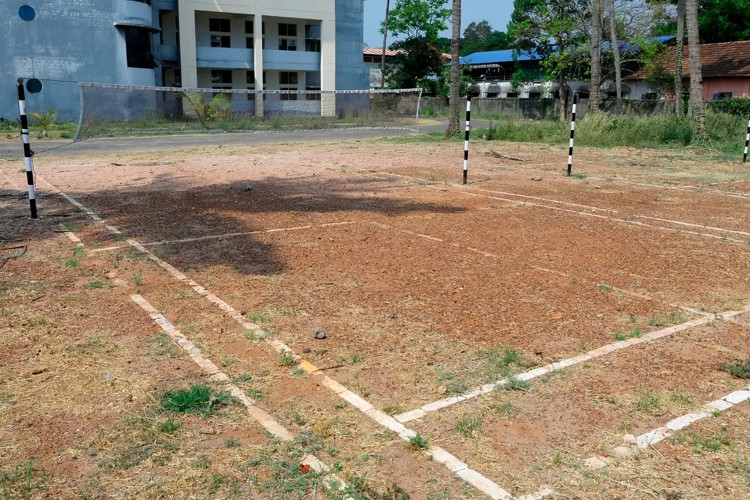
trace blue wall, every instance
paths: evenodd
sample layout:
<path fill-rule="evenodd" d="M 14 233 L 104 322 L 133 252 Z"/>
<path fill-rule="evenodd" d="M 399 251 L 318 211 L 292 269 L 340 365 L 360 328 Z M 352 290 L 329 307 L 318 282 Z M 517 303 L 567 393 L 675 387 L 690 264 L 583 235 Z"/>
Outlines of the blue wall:
<path fill-rule="evenodd" d="M 338 90 L 354 90 L 369 89 L 369 73 L 365 70 L 363 58 L 364 37 L 363 33 L 364 25 L 364 0 L 336 0 L 336 86 Z"/>

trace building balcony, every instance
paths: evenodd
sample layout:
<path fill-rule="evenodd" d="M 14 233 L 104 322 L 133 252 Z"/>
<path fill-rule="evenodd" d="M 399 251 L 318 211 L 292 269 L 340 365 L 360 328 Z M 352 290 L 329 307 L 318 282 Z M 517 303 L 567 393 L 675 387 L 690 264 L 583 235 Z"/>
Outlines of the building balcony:
<path fill-rule="evenodd" d="M 164 44 L 160 45 L 155 45 L 155 56 L 159 59 L 163 61 L 176 62 L 180 60 L 179 46 L 175 45 L 171 45 Z"/>
<path fill-rule="evenodd" d="M 264 50 L 263 54 L 265 70 L 291 71 L 320 71 L 321 56 L 320 52 L 297 51 Z"/>
<path fill-rule="evenodd" d="M 119 4 L 119 13 L 122 21 L 137 24 L 152 25 L 152 8 L 150 4 L 131 0 Z"/>
<path fill-rule="evenodd" d="M 198 68 L 231 69 L 253 69 L 253 49 L 205 47 L 197 46 L 196 62 Z"/>

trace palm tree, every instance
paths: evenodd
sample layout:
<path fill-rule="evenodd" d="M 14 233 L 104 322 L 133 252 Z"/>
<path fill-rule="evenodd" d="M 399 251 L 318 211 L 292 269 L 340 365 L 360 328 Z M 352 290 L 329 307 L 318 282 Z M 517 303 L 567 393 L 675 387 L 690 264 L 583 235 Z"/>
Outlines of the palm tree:
<path fill-rule="evenodd" d="M 385 74 L 387 41 L 388 26 L 389 18 L 390 4 L 390 0 L 386 0 L 386 6 L 385 17 L 383 27 L 383 41 L 381 59 L 381 89 L 385 88 L 386 77 Z"/>
<path fill-rule="evenodd" d="M 452 7 L 452 32 L 451 55 L 450 86 L 450 118 L 448 126 L 445 133 L 445 137 L 451 137 L 457 134 L 459 130 L 460 96 L 460 34 L 461 12 L 461 0 L 453 0 Z"/>
<path fill-rule="evenodd" d="M 619 45 L 617 33 L 615 0 L 608 0 L 609 33 L 614 62 L 614 67 L 616 86 L 616 98 L 619 102 L 622 96 L 622 77 L 620 55 Z"/>
<path fill-rule="evenodd" d="M 677 7 L 676 59 L 675 76 L 675 94 L 676 98 L 675 111 L 678 116 L 684 115 L 684 105 L 682 96 L 683 92 L 683 75 L 682 71 L 683 59 L 683 44 L 685 33 L 685 0 L 677 0 Z"/>
<path fill-rule="evenodd" d="M 692 111 L 691 118 L 693 126 L 694 138 L 701 140 L 706 137 L 705 111 L 703 101 L 702 66 L 701 62 L 698 21 L 698 9 L 697 0 L 685 0 L 686 18 L 686 23 L 688 35 L 688 43 L 690 67 L 690 98 Z"/>
<path fill-rule="evenodd" d="M 601 65 L 602 21 L 602 4 L 603 0 L 592 0 L 590 10 L 592 21 L 591 44 L 591 75 L 589 101 L 590 111 L 594 112 L 598 112 L 600 108 Z"/>

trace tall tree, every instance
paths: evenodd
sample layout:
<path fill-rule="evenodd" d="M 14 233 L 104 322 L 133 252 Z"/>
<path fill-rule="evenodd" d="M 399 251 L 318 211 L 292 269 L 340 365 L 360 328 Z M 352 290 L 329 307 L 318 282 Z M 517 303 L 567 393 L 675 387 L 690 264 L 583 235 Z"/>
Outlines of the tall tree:
<path fill-rule="evenodd" d="M 575 49 L 581 45 L 586 36 L 578 24 L 581 12 L 585 12 L 587 0 L 514 0 L 514 8 L 508 28 L 509 33 L 514 40 L 514 47 L 517 52 L 532 52 L 541 60 L 549 78 L 557 81 L 560 98 L 560 118 L 564 120 L 567 115 L 568 94 L 567 89 L 567 81 L 577 63 Z"/>
<path fill-rule="evenodd" d="M 418 86 L 428 75 L 440 73 L 443 66 L 442 53 L 438 46 L 438 34 L 447 28 L 446 23 L 451 14 L 451 9 L 444 9 L 444 0 L 396 0 L 394 8 L 390 10 L 388 30 L 395 36 L 404 35 L 404 39 L 391 45 L 395 49 L 403 49 L 396 56 L 395 70 L 389 76 L 390 84 L 401 88 Z"/>
<path fill-rule="evenodd" d="M 675 111 L 678 116 L 684 115 L 683 88 L 683 75 L 682 71 L 683 61 L 683 49 L 685 33 L 685 0 L 677 0 L 676 51 L 675 82 Z"/>
<path fill-rule="evenodd" d="M 620 55 L 620 48 L 617 30 L 617 24 L 615 0 L 608 0 L 608 14 L 609 36 L 613 58 L 616 88 L 616 99 L 619 100 L 622 98 L 622 73 Z"/>
<path fill-rule="evenodd" d="M 698 23 L 698 9 L 697 0 L 685 0 L 686 18 L 686 23 L 688 35 L 688 44 L 690 67 L 690 97 L 692 114 L 691 118 L 693 125 L 694 137 L 699 140 L 704 139 L 706 135 L 705 112 L 703 101 L 702 68 L 700 49 L 700 37 Z"/>
<path fill-rule="evenodd" d="M 460 37 L 461 33 L 460 29 L 461 17 L 461 0 L 453 0 L 452 5 L 452 32 L 451 55 L 450 90 L 450 117 L 448 126 L 445 133 L 446 138 L 456 135 L 459 131 L 460 95 Z"/>
<path fill-rule="evenodd" d="M 602 23 L 603 4 L 603 0 L 591 0 L 590 10 L 591 22 L 591 39 L 590 43 L 591 63 L 591 70 L 589 102 L 591 112 L 598 112 L 600 108 L 600 104 L 601 68 Z"/>
<path fill-rule="evenodd" d="M 750 0 L 700 0 L 700 7 L 699 26 L 702 43 L 710 43 L 745 40 L 750 38 L 750 4 Z"/>
<path fill-rule="evenodd" d="M 386 80 L 386 61 L 387 39 L 389 19 L 390 5 L 390 0 L 386 0 L 386 7 L 385 14 L 382 31 L 383 33 L 383 39 L 381 59 L 381 89 L 385 88 Z"/>

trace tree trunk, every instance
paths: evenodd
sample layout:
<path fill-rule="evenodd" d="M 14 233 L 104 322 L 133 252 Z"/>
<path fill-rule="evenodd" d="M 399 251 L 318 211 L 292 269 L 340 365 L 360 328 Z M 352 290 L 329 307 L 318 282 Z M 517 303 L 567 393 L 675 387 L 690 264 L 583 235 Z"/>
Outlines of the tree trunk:
<path fill-rule="evenodd" d="M 453 0 L 452 5 L 452 32 L 451 55 L 450 84 L 450 118 L 448 126 L 445 133 L 446 138 L 456 135 L 459 131 L 460 95 L 460 39 L 461 17 L 461 0 Z"/>
<path fill-rule="evenodd" d="M 601 65 L 602 24 L 602 4 L 603 0 L 592 0 L 590 10 L 592 21 L 591 43 L 590 47 L 591 55 L 591 76 L 589 94 L 589 101 L 590 111 L 594 113 L 598 112 L 600 108 Z"/>
<path fill-rule="evenodd" d="M 390 0 L 386 0 L 386 7 L 384 23 L 383 28 L 383 41 L 381 59 L 381 89 L 385 88 L 386 78 L 386 60 L 387 40 L 389 17 L 390 4 Z"/>
<path fill-rule="evenodd" d="M 614 62 L 614 67 L 616 86 L 616 99 L 619 101 L 622 97 L 622 76 L 619 45 L 616 26 L 616 15 L 615 0 L 608 0 L 609 20 L 609 33 Z"/>
<path fill-rule="evenodd" d="M 683 59 L 683 46 L 685 34 L 685 0 L 678 0 L 677 7 L 677 22 L 676 45 L 675 89 L 676 102 L 675 105 L 675 111 L 678 116 L 684 115 L 684 105 L 682 96 L 683 92 L 683 75 L 682 71 Z"/>
<path fill-rule="evenodd" d="M 567 105 L 568 97 L 565 78 L 561 72 L 558 77 L 559 97 L 560 104 L 559 117 L 561 121 L 566 120 L 567 116 Z"/>
<path fill-rule="evenodd" d="M 703 101 L 702 66 L 701 61 L 699 35 L 698 20 L 698 9 L 697 0 L 685 0 L 686 14 L 686 23 L 688 35 L 688 41 L 690 68 L 690 98 L 692 111 L 691 118 L 693 126 L 694 136 L 694 140 L 703 140 L 706 136 L 705 111 Z"/>

